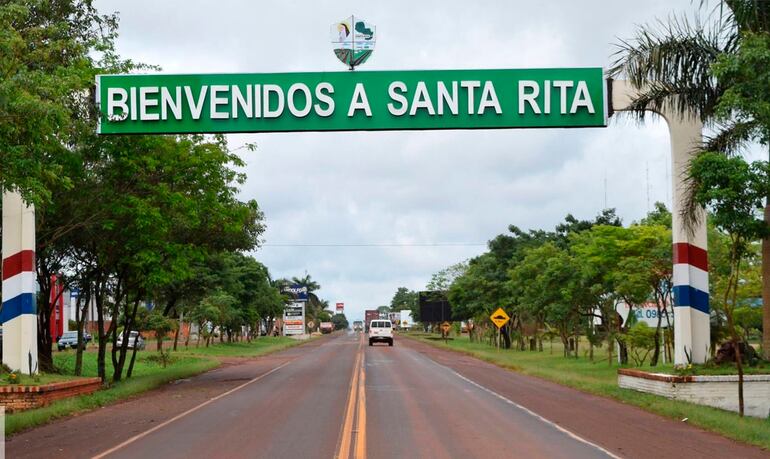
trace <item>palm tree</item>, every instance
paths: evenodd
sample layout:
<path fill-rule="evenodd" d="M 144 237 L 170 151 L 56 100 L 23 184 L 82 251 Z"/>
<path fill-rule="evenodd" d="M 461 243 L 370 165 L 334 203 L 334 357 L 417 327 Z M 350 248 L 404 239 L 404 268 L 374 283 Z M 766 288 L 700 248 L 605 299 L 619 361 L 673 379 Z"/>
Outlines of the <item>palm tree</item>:
<path fill-rule="evenodd" d="M 610 70 L 610 76 L 626 78 L 640 92 L 629 108 L 641 120 L 648 110 L 656 111 L 666 108 L 682 115 L 693 112 L 699 116 L 704 125 L 716 128 L 717 134 L 705 140 L 704 150 L 735 154 L 750 141 L 757 127 L 753 121 L 721 119 L 716 114 L 717 105 L 726 88 L 712 76 L 711 68 L 721 54 L 733 54 L 739 51 L 741 34 L 745 32 L 767 33 L 770 29 L 770 2 L 763 0 L 723 0 L 710 11 L 704 11 L 708 1 L 701 0 L 699 10 L 705 13 L 706 22 L 673 17 L 667 22 L 659 22 L 657 27 L 643 26 L 639 28 L 634 39 L 619 42 L 615 63 Z M 770 236 L 762 239 L 763 309 L 764 320 L 763 347 L 765 358 L 770 358 Z M 690 192 L 685 199 L 683 217 L 686 225 L 691 226 L 697 222 L 697 205 L 694 198 L 694 189 L 690 186 Z M 770 196 L 767 197 L 764 215 L 765 222 L 770 226 Z"/>
<path fill-rule="evenodd" d="M 320 312 L 325 308 L 324 304 L 314 292 L 317 291 L 321 288 L 320 284 L 311 279 L 311 275 L 305 273 L 305 276 L 301 278 L 296 277 L 292 277 L 291 282 L 296 285 L 306 287 L 308 292 L 308 299 L 306 307 L 306 314 L 308 321 L 312 321 L 316 322 Z"/>

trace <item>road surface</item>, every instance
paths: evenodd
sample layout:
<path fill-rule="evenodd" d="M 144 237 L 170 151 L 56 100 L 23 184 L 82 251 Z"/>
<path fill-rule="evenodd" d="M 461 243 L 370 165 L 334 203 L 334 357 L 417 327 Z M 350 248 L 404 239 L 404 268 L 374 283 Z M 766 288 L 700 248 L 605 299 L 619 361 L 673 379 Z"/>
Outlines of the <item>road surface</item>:
<path fill-rule="evenodd" d="M 654 457 L 767 457 L 767 452 L 736 443 L 719 436 L 623 404 L 511 372 L 468 357 L 397 337 L 395 346 L 367 346 L 362 335 L 350 333 L 323 338 L 270 356 L 234 362 L 217 370 L 163 388 L 131 400 L 79 416 L 63 419 L 9 438 L 5 447 L 9 458 L 94 457 L 125 458 L 146 457 L 187 458 L 561 458 Z"/>

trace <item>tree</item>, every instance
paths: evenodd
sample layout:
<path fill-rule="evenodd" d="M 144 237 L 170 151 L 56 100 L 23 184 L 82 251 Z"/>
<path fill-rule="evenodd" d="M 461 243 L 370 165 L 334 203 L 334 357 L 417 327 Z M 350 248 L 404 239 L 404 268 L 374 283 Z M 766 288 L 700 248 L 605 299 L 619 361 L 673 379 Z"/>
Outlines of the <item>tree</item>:
<path fill-rule="evenodd" d="M 349 326 L 348 320 L 344 314 L 334 314 L 331 318 L 331 322 L 332 322 L 336 330 L 346 330 Z"/>
<path fill-rule="evenodd" d="M 665 316 L 668 329 L 672 329 L 673 323 L 669 313 L 669 306 L 673 304 L 672 297 L 673 279 L 671 238 L 671 230 L 664 226 L 656 225 L 634 225 L 627 230 L 631 232 L 629 240 L 624 243 L 622 248 L 623 252 L 622 257 L 617 266 L 618 270 L 615 274 L 617 291 L 629 304 L 641 304 L 653 300 L 657 310 L 657 323 L 654 329 L 654 338 L 653 354 L 651 358 L 651 366 L 656 366 L 660 357 L 661 329 Z"/>
<path fill-rule="evenodd" d="M 741 140 L 757 140 L 770 150 L 770 94 L 766 87 L 770 77 L 770 36 L 766 28 L 760 33 L 748 31 L 741 32 L 740 49 L 734 53 L 720 55 L 712 69 L 715 76 L 727 87 L 717 107 L 717 115 L 723 120 L 733 120 L 744 128 L 737 136 Z M 770 359 L 770 288 L 766 288 L 766 280 L 763 284 L 763 329 L 762 348 L 765 359 Z M 770 242 L 764 237 L 762 245 L 762 279 L 770 278 L 770 258 Z M 770 196 L 765 196 L 765 211 L 764 219 L 770 225 Z"/>
<path fill-rule="evenodd" d="M 537 330 L 545 330 L 547 322 L 556 329 L 564 346 L 564 356 L 566 357 L 569 350 L 569 339 L 575 332 L 579 314 L 576 307 L 572 304 L 568 289 L 576 272 L 573 262 L 566 250 L 561 249 L 552 242 L 547 242 L 541 246 L 527 250 L 526 255 L 510 272 L 509 290 L 513 293 L 520 315 L 527 317 L 535 322 Z M 542 336 L 537 336 L 540 351 L 542 351 Z"/>
<path fill-rule="evenodd" d="M 667 23 L 660 23 L 657 27 L 641 26 L 633 40 L 623 41 L 618 45 L 617 59 L 610 72 L 611 76 L 627 78 L 640 92 L 630 106 L 633 112 L 643 119 L 647 110 L 659 111 L 666 108 L 681 116 L 693 112 L 706 124 L 719 123 L 717 134 L 707 140 L 704 150 L 731 154 L 738 150 L 761 128 L 763 137 L 767 139 L 767 124 L 761 125 L 763 109 L 761 99 L 766 101 L 767 83 L 757 72 L 767 72 L 766 35 L 770 30 L 770 2 L 763 0 L 723 0 L 705 24 L 698 20 L 690 21 L 684 18 L 673 18 Z M 762 239 L 762 258 L 764 318 L 766 324 L 770 324 L 770 236 Z M 689 187 L 685 203 L 684 223 L 691 226 L 699 219 L 693 188 Z M 763 338 L 765 357 L 770 359 L 770 327 L 765 327 Z M 770 227 L 770 190 L 765 197 L 764 222 Z M 724 116 L 736 110 L 736 116 Z M 700 1 L 701 8 L 708 2 Z M 758 103 L 750 102 L 757 97 Z"/>
<path fill-rule="evenodd" d="M 167 334 L 175 330 L 177 326 L 176 322 L 163 315 L 161 311 L 155 309 L 148 314 L 144 322 L 143 327 L 146 330 L 154 332 L 157 344 L 157 351 L 161 354 L 164 368 L 166 364 L 165 354 L 163 352 L 163 340 Z"/>
<path fill-rule="evenodd" d="M 239 158 L 228 151 L 222 138 L 144 136 L 99 138 L 90 133 L 72 154 L 73 168 L 83 171 L 73 175 L 77 190 L 56 190 L 51 204 L 37 214 L 42 237 L 39 241 L 38 277 L 42 278 L 56 266 L 58 253 L 66 258 L 65 267 L 83 277 L 77 282 L 95 290 L 99 338 L 98 367 L 103 378 L 107 340 L 112 341 L 113 379 L 120 379 L 127 351 L 125 339 L 123 348 L 116 346 L 118 322 L 113 319 L 111 327 L 104 329 L 105 316 L 120 317 L 124 334 L 136 328 L 135 316 L 141 302 L 152 296 L 164 299 L 164 313 L 177 317 L 176 302 L 192 295 L 191 303 L 199 300 L 198 286 L 191 282 L 201 263 L 211 252 L 253 249 L 264 229 L 263 216 L 256 202 L 241 202 L 236 197 L 237 187 L 245 178 L 233 169 L 241 164 Z M 80 222 L 76 232 L 70 229 L 72 220 Z M 47 295 L 40 295 L 40 302 L 46 302 Z M 44 321 L 45 308 L 41 306 L 40 313 Z M 48 287 L 41 283 L 41 291 Z M 92 193 L 81 193 L 88 188 Z"/>
<path fill-rule="evenodd" d="M 58 155 L 67 153 L 73 133 L 77 130 L 88 105 L 88 90 L 93 84 L 96 67 L 94 56 L 112 52 L 117 20 L 116 15 L 99 15 L 90 0 L 8 0 L 0 3 L 0 47 L 3 57 L 0 61 L 0 115 L 0 185 L 1 191 L 14 190 L 20 192 L 27 202 L 42 204 L 49 200 L 52 189 L 71 186 L 68 175 L 63 174 Z"/>
<path fill-rule="evenodd" d="M 467 263 L 462 262 L 450 266 L 437 272 L 432 275 L 430 280 L 426 286 L 426 290 L 433 291 L 444 291 L 448 290 L 452 282 L 458 277 L 464 273 L 467 268 Z"/>
<path fill-rule="evenodd" d="M 655 348 L 655 344 L 657 340 L 657 336 L 656 331 L 643 322 L 638 322 L 631 327 L 623 337 L 623 341 L 629 346 L 629 354 L 636 366 L 643 366 L 650 353 Z"/>
<path fill-rule="evenodd" d="M 750 165 L 740 158 L 728 158 L 718 153 L 707 152 L 701 154 L 692 161 L 689 172 L 694 188 L 696 201 L 711 210 L 715 227 L 727 234 L 730 239 L 729 276 L 724 295 L 723 306 L 736 355 L 736 365 L 739 377 L 739 412 L 742 417 L 744 412 L 742 358 L 739 345 L 741 337 L 736 329 L 734 311 L 737 305 L 737 291 L 739 283 L 741 266 L 751 241 L 768 235 L 768 227 L 764 220 L 758 218 L 759 210 L 763 208 L 763 199 L 767 196 L 770 185 L 767 162 L 755 162 Z"/>
<path fill-rule="evenodd" d="M 409 310 L 414 311 L 417 306 L 417 292 L 410 290 L 405 287 L 399 287 L 393 297 L 390 304 L 390 309 L 393 311 Z"/>

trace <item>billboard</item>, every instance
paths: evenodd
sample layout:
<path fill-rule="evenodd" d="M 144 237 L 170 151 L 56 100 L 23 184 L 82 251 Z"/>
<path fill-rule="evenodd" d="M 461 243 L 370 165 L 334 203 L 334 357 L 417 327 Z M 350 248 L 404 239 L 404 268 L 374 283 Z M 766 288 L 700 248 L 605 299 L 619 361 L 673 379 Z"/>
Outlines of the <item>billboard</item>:
<path fill-rule="evenodd" d="M 336 313 L 339 314 L 343 314 L 344 312 L 344 303 L 339 302 L 337 303 L 336 304 Z"/>
<path fill-rule="evenodd" d="M 302 302 L 295 302 L 285 306 L 283 319 L 284 333 L 285 336 L 296 335 L 301 335 L 305 333 L 305 304 Z"/>
<path fill-rule="evenodd" d="M 409 310 L 403 310 L 401 311 L 400 312 L 400 327 L 405 328 L 410 328 L 413 324 L 414 326 L 414 322 L 412 318 L 412 312 Z"/>
<path fill-rule="evenodd" d="M 447 298 L 445 291 L 424 291 L 418 293 L 418 302 L 420 313 L 420 321 L 429 323 L 434 322 L 452 321 L 452 315 L 451 306 Z"/>
<path fill-rule="evenodd" d="M 304 302 L 308 301 L 308 290 L 306 286 L 302 286 L 297 284 L 293 284 L 291 285 L 286 285 L 281 288 L 281 293 L 289 296 L 293 301 L 298 302 Z"/>

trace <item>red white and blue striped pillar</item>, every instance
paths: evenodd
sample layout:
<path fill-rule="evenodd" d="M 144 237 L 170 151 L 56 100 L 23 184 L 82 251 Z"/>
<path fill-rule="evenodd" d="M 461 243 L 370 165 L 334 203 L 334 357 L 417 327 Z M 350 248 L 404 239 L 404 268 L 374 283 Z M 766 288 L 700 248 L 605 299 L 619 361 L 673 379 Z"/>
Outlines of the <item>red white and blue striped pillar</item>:
<path fill-rule="evenodd" d="M 700 208 L 698 222 L 693 228 L 687 229 L 681 216 L 686 192 L 685 179 L 692 156 L 702 141 L 702 123 L 696 119 L 663 115 L 668 121 L 672 147 L 673 195 L 672 209 L 673 255 L 674 336 L 674 364 L 703 363 L 708 359 L 710 343 L 710 320 L 706 214 Z"/>
<path fill-rule="evenodd" d="M 35 218 L 34 207 L 26 204 L 18 193 L 4 192 L 2 198 L 2 310 L 0 310 L 0 321 L 3 327 L 2 354 L 3 363 L 12 369 L 27 374 L 37 373 L 38 356 L 37 343 L 38 323 L 36 301 L 35 244 Z"/>
<path fill-rule="evenodd" d="M 673 196 L 672 205 L 674 325 L 674 364 L 681 365 L 706 362 L 709 354 L 710 340 L 710 323 L 706 215 L 703 209 L 698 210 L 698 221 L 690 228 L 686 227 L 681 217 L 686 189 L 685 179 L 690 160 L 702 141 L 702 124 L 696 116 L 680 116 L 673 111 L 664 109 L 658 112 L 667 122 L 671 139 Z M 614 111 L 627 110 L 638 92 L 630 83 L 620 80 L 611 81 L 611 106 Z"/>

